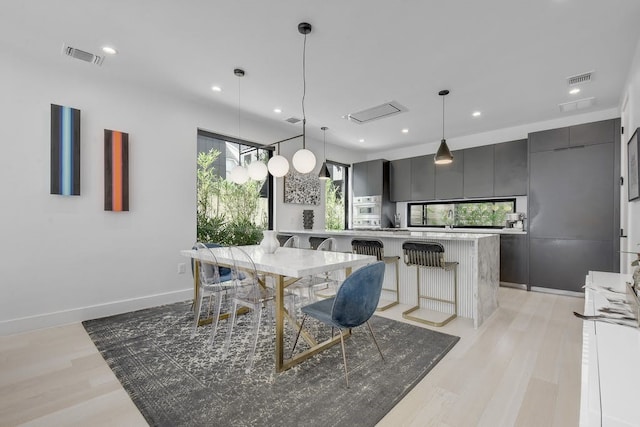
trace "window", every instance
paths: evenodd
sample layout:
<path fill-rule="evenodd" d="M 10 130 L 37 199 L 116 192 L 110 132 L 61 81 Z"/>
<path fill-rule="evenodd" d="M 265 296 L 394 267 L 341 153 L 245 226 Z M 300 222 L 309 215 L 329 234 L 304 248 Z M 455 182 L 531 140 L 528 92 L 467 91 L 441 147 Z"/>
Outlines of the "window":
<path fill-rule="evenodd" d="M 408 222 L 408 227 L 424 227 L 428 226 L 439 227 L 448 226 L 452 227 L 483 228 L 503 228 L 506 224 L 506 213 L 515 212 L 515 199 L 492 200 L 425 203 L 411 203 L 407 206 L 409 211 Z"/>
<path fill-rule="evenodd" d="M 325 228 L 329 230 L 343 230 L 347 228 L 348 206 L 345 202 L 348 198 L 347 189 L 347 181 L 349 166 L 335 162 L 326 161 L 331 177 L 331 179 L 325 181 Z"/>
<path fill-rule="evenodd" d="M 234 138 L 198 130 L 197 151 L 197 197 L 198 201 L 197 216 L 198 240 L 227 244 L 250 244 L 259 242 L 263 229 L 272 228 L 273 198 L 273 180 L 270 174 L 262 181 L 249 180 L 246 184 L 235 185 L 226 179 L 233 168 L 238 165 L 246 166 L 255 161 L 268 161 L 272 154 L 272 149 L 263 147 L 257 144 Z"/>

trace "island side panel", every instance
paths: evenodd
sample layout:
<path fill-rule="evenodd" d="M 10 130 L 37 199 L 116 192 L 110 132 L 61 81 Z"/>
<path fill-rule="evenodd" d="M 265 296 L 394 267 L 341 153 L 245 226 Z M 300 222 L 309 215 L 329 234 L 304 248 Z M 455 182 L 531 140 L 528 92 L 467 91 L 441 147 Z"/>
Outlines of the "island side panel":
<path fill-rule="evenodd" d="M 482 238 L 477 240 L 477 259 L 478 277 L 477 296 L 475 299 L 476 306 L 474 310 L 474 327 L 479 327 L 498 307 L 499 271 L 500 273 L 500 255 L 499 236 L 495 236 L 491 238 Z"/>

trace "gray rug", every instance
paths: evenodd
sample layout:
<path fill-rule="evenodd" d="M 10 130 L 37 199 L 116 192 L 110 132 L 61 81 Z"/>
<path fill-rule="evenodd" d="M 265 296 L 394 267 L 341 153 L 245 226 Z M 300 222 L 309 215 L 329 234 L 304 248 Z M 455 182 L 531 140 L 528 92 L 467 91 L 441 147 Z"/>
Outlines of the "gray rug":
<path fill-rule="evenodd" d="M 244 374 L 245 359 L 249 345 L 247 324 L 251 316 L 240 316 L 238 324 L 234 329 L 232 352 L 223 361 L 221 350 L 227 321 L 221 321 L 218 338 L 213 350 L 206 345 L 210 326 L 200 327 L 196 338 L 190 339 L 191 320 L 189 301 L 83 322 L 84 326 L 97 347 L 149 424 L 157 426 L 373 426 L 427 374 L 458 341 L 457 337 L 374 316 L 371 322 L 386 360 L 382 361 L 365 326 L 355 329 L 346 343 L 350 388 L 345 387 L 340 345 L 335 346 L 281 374 L 275 374 L 273 356 L 273 323 L 267 318 L 261 329 L 254 368 L 250 374 Z M 331 332 L 330 328 L 307 320 L 314 335 L 320 340 L 328 338 Z M 294 337 L 292 329 L 286 328 L 285 356 L 289 354 Z M 305 349 L 304 341 L 300 340 L 296 353 Z"/>

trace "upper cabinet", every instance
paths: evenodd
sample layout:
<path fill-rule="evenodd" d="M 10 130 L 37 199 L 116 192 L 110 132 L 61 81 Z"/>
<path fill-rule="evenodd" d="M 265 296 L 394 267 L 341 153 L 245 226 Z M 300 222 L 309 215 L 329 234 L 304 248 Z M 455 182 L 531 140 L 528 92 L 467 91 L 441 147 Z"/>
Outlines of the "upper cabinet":
<path fill-rule="evenodd" d="M 435 173 L 436 167 L 433 154 L 411 158 L 410 161 L 411 177 L 409 185 L 410 199 L 408 200 L 430 200 L 435 199 Z"/>
<path fill-rule="evenodd" d="M 561 128 L 532 133 L 529 134 L 530 153 L 531 153 L 551 150 L 568 147 L 569 143 L 569 128 Z"/>
<path fill-rule="evenodd" d="M 489 145 L 465 149 L 464 152 L 464 171 L 463 175 L 464 179 L 463 192 L 465 198 L 482 197 L 492 197 L 494 194 L 494 145 Z"/>
<path fill-rule="evenodd" d="M 406 159 L 395 160 L 390 162 L 390 200 L 395 202 L 400 201 L 407 201 L 412 200 L 411 195 L 411 183 L 412 181 L 411 170 L 412 159 L 408 158 Z"/>
<path fill-rule="evenodd" d="M 383 189 L 384 173 L 383 175 L 384 160 L 380 159 L 370 161 L 357 163 L 353 163 L 353 196 L 358 197 L 383 194 Z"/>
<path fill-rule="evenodd" d="M 494 145 L 494 196 L 498 197 L 520 195 L 526 195 L 528 190 L 528 150 L 527 139 L 502 143 Z"/>
<path fill-rule="evenodd" d="M 464 164 L 465 158 L 464 151 L 454 151 L 452 152 L 454 159 L 452 163 L 443 165 L 435 165 L 435 199 L 444 199 L 463 198 L 463 190 L 464 180 L 463 176 L 464 172 Z"/>
<path fill-rule="evenodd" d="M 615 135 L 614 123 L 612 119 L 596 122 L 537 132 L 529 134 L 530 152 L 532 153 L 553 150 L 564 149 L 573 147 L 609 143 L 613 142 Z"/>

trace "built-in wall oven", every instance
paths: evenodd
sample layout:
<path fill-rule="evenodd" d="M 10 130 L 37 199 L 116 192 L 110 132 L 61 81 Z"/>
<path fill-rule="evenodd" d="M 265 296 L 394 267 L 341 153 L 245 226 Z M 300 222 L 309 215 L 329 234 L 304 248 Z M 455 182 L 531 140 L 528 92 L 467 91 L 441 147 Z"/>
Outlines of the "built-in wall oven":
<path fill-rule="evenodd" d="M 353 197 L 353 228 L 376 228 L 381 227 L 382 217 L 382 196 L 378 195 L 372 196 Z"/>

